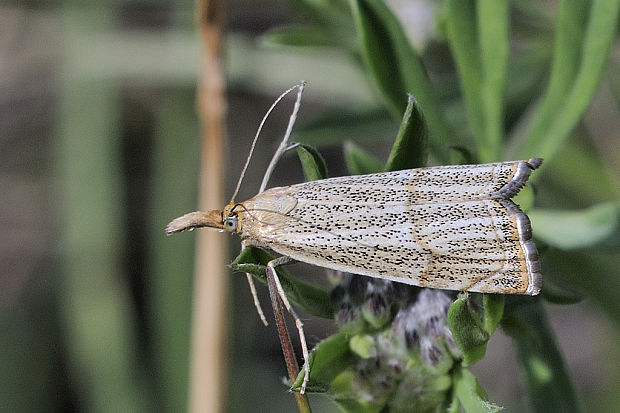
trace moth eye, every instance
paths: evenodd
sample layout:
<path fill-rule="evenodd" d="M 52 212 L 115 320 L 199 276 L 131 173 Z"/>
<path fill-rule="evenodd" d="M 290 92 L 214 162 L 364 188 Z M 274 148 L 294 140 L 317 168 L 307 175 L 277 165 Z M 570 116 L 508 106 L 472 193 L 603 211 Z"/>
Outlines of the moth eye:
<path fill-rule="evenodd" d="M 238 216 L 235 215 L 226 217 L 223 223 L 224 225 L 224 229 L 229 232 L 235 232 L 237 228 L 237 217 Z"/>

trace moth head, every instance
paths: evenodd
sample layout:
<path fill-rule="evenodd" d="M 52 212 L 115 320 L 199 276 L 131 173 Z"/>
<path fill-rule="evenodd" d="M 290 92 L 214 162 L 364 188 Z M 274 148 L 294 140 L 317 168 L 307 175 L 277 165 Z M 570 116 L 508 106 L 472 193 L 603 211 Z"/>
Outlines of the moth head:
<path fill-rule="evenodd" d="M 230 203 L 226 206 L 222 212 L 221 220 L 222 224 L 224 230 L 232 233 L 241 231 L 240 225 L 239 214 L 241 210 L 241 204 Z"/>
<path fill-rule="evenodd" d="M 227 230 L 224 224 L 224 214 L 222 210 L 211 210 L 213 211 L 205 212 L 197 211 L 189 213 L 175 219 L 168 224 L 165 231 L 168 236 L 178 232 L 186 231 L 190 231 L 196 228 L 207 227 L 223 230 Z"/>

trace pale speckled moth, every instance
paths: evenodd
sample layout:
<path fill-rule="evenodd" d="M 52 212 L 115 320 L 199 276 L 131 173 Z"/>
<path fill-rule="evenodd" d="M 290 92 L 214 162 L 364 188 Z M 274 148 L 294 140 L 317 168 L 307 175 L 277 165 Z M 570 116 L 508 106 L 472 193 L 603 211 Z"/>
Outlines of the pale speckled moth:
<path fill-rule="evenodd" d="M 209 227 L 239 234 L 243 245 L 269 249 L 283 256 L 268 264 L 268 271 L 279 265 L 295 260 L 331 269 L 380 278 L 423 287 L 500 294 L 539 294 L 542 280 L 537 250 L 533 242 L 529 219 L 511 199 L 525 184 L 532 170 L 541 166 L 541 158 L 476 165 L 439 166 L 374 174 L 331 178 L 261 191 L 251 199 L 239 203 L 232 201 L 221 210 L 189 213 L 172 221 L 165 230 L 168 234 L 200 227 Z M 300 320 L 292 311 L 276 275 L 277 287 L 285 305 L 296 319 L 302 342 L 306 367 L 304 389 L 309 373 L 307 350 Z M 280 148 L 286 147 L 287 136 Z"/>

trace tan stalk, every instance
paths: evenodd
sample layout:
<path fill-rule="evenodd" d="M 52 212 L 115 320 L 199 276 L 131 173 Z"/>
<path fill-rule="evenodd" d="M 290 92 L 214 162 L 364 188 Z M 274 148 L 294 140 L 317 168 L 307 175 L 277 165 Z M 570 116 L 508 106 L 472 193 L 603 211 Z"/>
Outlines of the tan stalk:
<path fill-rule="evenodd" d="M 225 401 L 227 377 L 226 352 L 228 278 L 224 272 L 226 267 L 226 244 L 222 242 L 217 232 L 199 231 L 196 237 L 196 252 L 192 330 L 189 407 L 190 412 L 225 412 Z M 225 90 L 225 77 L 222 58 L 224 35 L 224 0 L 198 0 L 197 7 L 201 48 L 198 93 L 198 113 L 201 125 L 201 149 L 199 186 L 199 208 L 208 210 L 219 208 L 224 203 L 223 188 L 223 169 L 226 105 L 224 94 Z"/>

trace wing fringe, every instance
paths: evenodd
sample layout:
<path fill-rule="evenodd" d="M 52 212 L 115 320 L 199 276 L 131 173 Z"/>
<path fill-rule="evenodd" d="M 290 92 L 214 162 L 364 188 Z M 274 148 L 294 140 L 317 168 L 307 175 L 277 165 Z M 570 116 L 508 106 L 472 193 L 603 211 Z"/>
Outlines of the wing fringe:
<path fill-rule="evenodd" d="M 491 198 L 496 199 L 509 199 L 516 195 L 525 185 L 532 171 L 538 168 L 544 160 L 540 158 L 531 158 L 527 161 L 523 161 L 519 163 L 517 170 L 513 178 L 505 185 L 494 193 L 492 194 Z"/>

